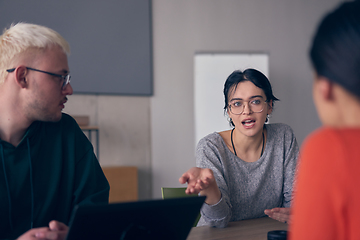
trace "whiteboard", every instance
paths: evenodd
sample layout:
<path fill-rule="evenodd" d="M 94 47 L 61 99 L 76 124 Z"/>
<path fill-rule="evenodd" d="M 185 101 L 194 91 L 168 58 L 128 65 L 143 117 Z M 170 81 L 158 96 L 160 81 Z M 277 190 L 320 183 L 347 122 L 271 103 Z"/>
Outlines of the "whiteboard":
<path fill-rule="evenodd" d="M 196 145 L 200 139 L 209 134 L 214 132 L 218 132 L 231 129 L 229 123 L 223 109 L 225 105 L 223 93 L 224 84 L 228 76 L 235 70 L 240 70 L 242 71 L 248 68 L 253 68 L 260 71 L 269 78 L 269 58 L 268 54 L 260 53 L 197 53 L 194 57 L 194 90 L 195 140 Z"/>

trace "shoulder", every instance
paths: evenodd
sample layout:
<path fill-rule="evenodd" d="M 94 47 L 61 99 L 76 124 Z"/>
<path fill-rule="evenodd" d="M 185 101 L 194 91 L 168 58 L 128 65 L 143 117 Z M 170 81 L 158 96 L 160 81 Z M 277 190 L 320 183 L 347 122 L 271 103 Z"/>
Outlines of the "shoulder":
<path fill-rule="evenodd" d="M 62 117 L 60 121 L 63 124 L 78 126 L 78 125 L 75 119 L 71 116 L 65 113 L 62 113 Z"/>
<path fill-rule="evenodd" d="M 283 156 L 287 159 L 291 159 L 296 161 L 298 156 L 299 151 L 299 147 L 294 133 L 291 127 L 285 124 L 281 123 L 274 124 L 266 124 L 267 136 L 267 142 L 265 150 L 269 150 L 271 149 L 273 154 L 277 154 L 278 155 Z"/>
<path fill-rule="evenodd" d="M 211 168 L 211 166 L 220 164 L 220 163 L 227 155 L 227 147 L 223 139 L 219 133 L 214 132 L 206 136 L 199 141 L 197 145 L 196 152 L 196 166 L 203 168 Z"/>
<path fill-rule="evenodd" d="M 326 127 L 321 127 L 310 134 L 305 140 L 301 149 L 301 161 L 304 166 L 319 167 L 331 170 L 345 168 L 345 165 L 350 166 L 353 160 L 357 161 L 358 149 L 358 143 L 360 140 L 360 129 L 338 129 Z"/>
<path fill-rule="evenodd" d="M 304 147 L 309 147 L 313 148 L 314 146 L 321 147 L 322 145 L 335 144 L 335 140 L 340 137 L 339 133 L 334 129 L 323 127 L 320 128 L 314 131 L 310 134 L 308 136 L 305 140 L 304 143 Z"/>
<path fill-rule="evenodd" d="M 350 149 L 352 145 L 360 140 L 360 129 L 338 129 L 326 127 L 321 127 L 310 134 L 305 140 L 303 145 L 303 149 L 310 150 L 314 149 L 314 151 L 319 152 L 317 149 L 319 150 L 321 149 L 327 152 L 334 152 L 339 150 L 342 148 L 346 148 Z"/>
<path fill-rule="evenodd" d="M 360 128 L 337 128 L 325 127 L 321 127 L 312 132 L 307 138 L 306 140 L 321 139 L 328 139 L 329 141 L 337 139 L 343 139 L 343 140 L 347 138 L 359 138 Z"/>
<path fill-rule="evenodd" d="M 273 133 L 293 133 L 293 129 L 288 125 L 283 123 L 275 123 L 271 124 L 267 124 L 265 125 L 267 130 L 272 132 Z"/>
<path fill-rule="evenodd" d="M 50 132 L 53 134 L 58 134 L 62 135 L 66 133 L 67 132 L 73 133 L 79 131 L 81 131 L 80 128 L 75 120 L 69 115 L 65 113 L 62 113 L 62 116 L 60 120 L 56 122 L 46 122 L 40 121 L 34 122 L 34 123 L 30 130 L 35 130 L 35 135 L 37 131 L 43 131 Z"/>
<path fill-rule="evenodd" d="M 282 123 L 277 123 L 273 124 L 266 124 L 266 129 L 268 133 L 268 136 L 276 141 L 282 141 L 280 142 L 287 141 L 285 142 L 292 141 L 296 141 L 296 138 L 293 130 L 289 125 Z"/>
<path fill-rule="evenodd" d="M 342 132 L 338 130 L 324 127 L 321 127 L 313 132 L 305 139 L 300 152 L 300 172 L 304 171 L 308 173 L 312 176 L 318 178 L 324 177 L 329 178 L 335 178 L 334 172 L 340 169 L 345 169 L 344 164 L 347 164 L 351 161 L 349 157 L 345 157 L 350 146 L 346 144 L 343 140 Z"/>
<path fill-rule="evenodd" d="M 224 143 L 223 139 L 219 133 L 215 132 L 210 134 L 209 134 L 201 139 L 200 139 L 198 143 L 197 148 L 201 148 L 207 146 L 219 146 L 224 144 Z"/>
<path fill-rule="evenodd" d="M 80 127 L 77 123 L 75 119 L 71 116 L 65 113 L 62 113 L 62 117 L 60 121 L 56 124 L 60 125 L 59 128 L 63 133 L 67 132 L 68 133 L 82 133 L 82 131 Z"/>
<path fill-rule="evenodd" d="M 62 118 L 57 122 L 43 122 L 44 130 L 49 131 L 47 132 L 52 132 L 55 137 L 56 134 L 58 138 L 61 138 L 69 140 L 72 139 L 77 142 L 82 142 L 87 140 L 87 138 L 84 134 L 80 127 L 77 123 L 75 119 L 71 116 L 65 113 L 62 113 Z"/>
<path fill-rule="evenodd" d="M 199 141 L 196 148 L 196 154 L 197 156 L 206 155 L 211 155 L 215 154 L 217 156 L 222 156 L 226 153 L 227 149 L 227 148 L 226 144 L 220 134 L 216 132 L 215 132 L 206 136 Z"/>

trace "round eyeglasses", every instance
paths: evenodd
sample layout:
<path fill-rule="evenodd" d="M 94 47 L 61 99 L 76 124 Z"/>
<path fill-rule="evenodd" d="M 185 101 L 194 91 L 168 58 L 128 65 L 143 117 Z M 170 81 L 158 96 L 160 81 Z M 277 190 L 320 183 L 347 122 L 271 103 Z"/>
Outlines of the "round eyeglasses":
<path fill-rule="evenodd" d="M 239 100 L 235 100 L 230 103 L 229 104 L 229 109 L 232 114 L 239 115 L 243 113 L 245 108 L 245 103 L 248 103 L 249 108 L 251 112 L 255 113 L 259 113 L 262 112 L 267 101 L 261 98 L 253 98 L 247 101 Z"/>
<path fill-rule="evenodd" d="M 70 82 L 71 77 L 70 74 L 64 75 L 57 74 L 41 70 L 33 68 L 27 67 L 26 68 L 26 69 L 43 73 L 60 78 L 61 81 L 63 81 L 63 83 L 61 88 L 63 91 Z M 6 71 L 10 73 L 15 71 L 16 68 L 11 68 L 13 69 L 7 69 Z"/>

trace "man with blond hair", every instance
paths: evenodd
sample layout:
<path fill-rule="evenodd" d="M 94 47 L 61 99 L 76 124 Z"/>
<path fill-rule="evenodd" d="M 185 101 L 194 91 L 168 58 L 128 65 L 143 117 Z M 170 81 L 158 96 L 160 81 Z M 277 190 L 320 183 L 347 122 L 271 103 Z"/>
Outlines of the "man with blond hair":
<path fill-rule="evenodd" d="M 73 118 L 62 112 L 67 99 L 73 92 L 70 82 L 69 68 L 67 59 L 70 49 L 66 40 L 53 30 L 43 26 L 24 23 L 14 24 L 0 36 L 0 193 L 0 239 L 65 239 L 68 229 L 67 225 L 75 205 L 104 203 L 108 203 L 109 185 L 94 154 L 92 146 Z"/>

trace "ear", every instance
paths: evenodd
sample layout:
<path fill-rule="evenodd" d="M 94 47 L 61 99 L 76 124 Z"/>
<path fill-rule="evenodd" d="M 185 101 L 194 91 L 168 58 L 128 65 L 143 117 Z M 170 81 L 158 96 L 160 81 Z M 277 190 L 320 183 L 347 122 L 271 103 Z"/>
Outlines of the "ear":
<path fill-rule="evenodd" d="M 273 108 L 273 100 L 271 99 L 268 103 L 267 101 L 268 107 L 267 115 L 268 114 L 269 116 L 272 112 Z"/>
<path fill-rule="evenodd" d="M 15 76 L 16 80 L 16 83 L 22 88 L 26 88 L 28 85 L 28 81 L 27 83 L 26 76 L 28 71 L 26 67 L 24 66 L 18 66 L 14 71 Z"/>
<path fill-rule="evenodd" d="M 325 77 L 320 76 L 316 78 L 314 84 L 315 91 L 318 91 L 318 94 L 325 100 L 329 101 L 334 100 L 334 84 L 329 80 Z"/>

